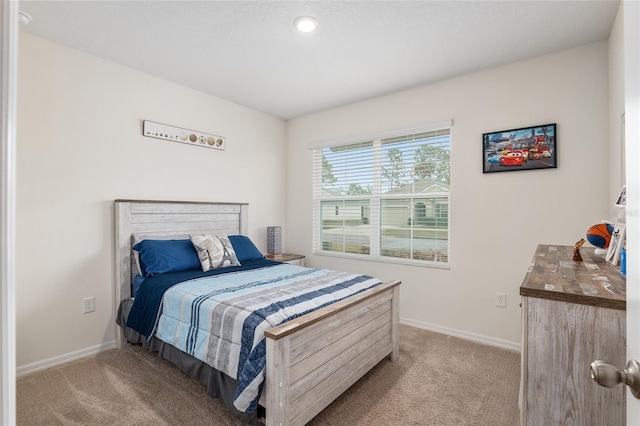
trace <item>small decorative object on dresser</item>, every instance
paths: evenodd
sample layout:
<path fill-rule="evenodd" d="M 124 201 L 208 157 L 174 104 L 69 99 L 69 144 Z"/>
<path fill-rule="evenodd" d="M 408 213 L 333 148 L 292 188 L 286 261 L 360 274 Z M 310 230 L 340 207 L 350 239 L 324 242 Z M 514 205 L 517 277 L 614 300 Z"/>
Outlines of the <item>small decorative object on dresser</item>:
<path fill-rule="evenodd" d="M 606 256 L 607 261 L 614 266 L 618 264 L 621 249 L 624 245 L 625 239 L 625 223 L 616 223 L 611 239 Z"/>
<path fill-rule="evenodd" d="M 600 255 L 605 255 L 609 246 L 614 229 L 614 226 L 610 223 L 603 221 L 603 222 L 592 226 L 587 230 L 586 234 L 586 238 L 589 243 L 596 247 L 595 254 Z"/>
<path fill-rule="evenodd" d="M 583 245 L 585 243 L 585 239 L 581 239 L 574 244 L 572 260 L 577 261 L 583 261 L 579 250 Z"/>
<path fill-rule="evenodd" d="M 279 226 L 271 226 L 267 228 L 267 254 L 282 254 L 282 228 Z"/>
<path fill-rule="evenodd" d="M 625 245 L 626 235 L 625 236 L 626 228 L 626 185 L 623 185 L 618 196 L 617 197 L 614 206 L 617 216 L 609 246 L 605 257 L 608 262 L 613 265 L 618 265 L 621 249 Z"/>

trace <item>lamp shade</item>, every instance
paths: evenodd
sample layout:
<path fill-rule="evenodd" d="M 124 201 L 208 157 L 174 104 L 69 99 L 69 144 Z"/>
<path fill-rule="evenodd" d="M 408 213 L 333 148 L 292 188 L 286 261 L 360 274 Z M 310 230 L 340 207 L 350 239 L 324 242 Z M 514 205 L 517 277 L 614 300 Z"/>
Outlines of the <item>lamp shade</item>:
<path fill-rule="evenodd" d="M 267 250 L 268 254 L 282 254 L 282 230 L 281 226 L 268 226 L 267 229 Z"/>

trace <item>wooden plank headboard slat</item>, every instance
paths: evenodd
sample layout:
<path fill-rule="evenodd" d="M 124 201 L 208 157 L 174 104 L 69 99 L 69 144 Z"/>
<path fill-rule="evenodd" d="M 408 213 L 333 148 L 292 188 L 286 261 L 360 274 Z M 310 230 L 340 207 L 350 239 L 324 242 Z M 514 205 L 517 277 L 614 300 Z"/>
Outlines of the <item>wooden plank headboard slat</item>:
<path fill-rule="evenodd" d="M 173 231 L 175 233 L 181 232 L 185 234 L 192 233 L 201 233 L 207 230 L 228 230 L 237 233 L 239 230 L 239 214 L 235 221 L 215 222 L 186 222 L 172 221 L 164 223 L 131 223 L 131 231 L 133 234 L 142 233 L 156 234 Z"/>
<path fill-rule="evenodd" d="M 147 203 L 138 204 L 132 205 L 132 213 L 164 214 L 165 213 L 179 214 L 202 213 L 212 213 L 216 214 L 227 213 L 234 213 L 238 214 L 240 211 L 240 205 L 217 205 L 195 204 L 175 204 Z"/>
<path fill-rule="evenodd" d="M 130 199 L 117 199 L 113 202 L 120 203 L 132 203 L 137 205 L 144 204 L 170 204 L 193 205 L 201 204 L 210 205 L 216 205 L 220 206 L 229 205 L 248 206 L 248 203 L 236 202 L 221 202 L 199 201 L 190 201 L 168 200 L 152 200 Z"/>
<path fill-rule="evenodd" d="M 221 213 L 217 214 L 213 213 L 177 214 L 171 214 L 167 213 L 159 214 L 140 214 L 132 215 L 132 223 L 156 223 L 179 222 L 216 222 L 227 221 L 231 222 L 234 221 L 237 223 L 240 212 L 235 212 L 233 213 Z"/>

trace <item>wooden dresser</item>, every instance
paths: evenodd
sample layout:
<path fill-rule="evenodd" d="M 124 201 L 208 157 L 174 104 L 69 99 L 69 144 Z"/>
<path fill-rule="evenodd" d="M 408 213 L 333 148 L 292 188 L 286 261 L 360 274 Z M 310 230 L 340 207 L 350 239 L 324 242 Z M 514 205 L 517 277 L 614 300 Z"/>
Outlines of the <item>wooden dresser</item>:
<path fill-rule="evenodd" d="M 547 425 L 625 425 L 625 387 L 605 388 L 596 384 L 590 377 L 590 363 L 595 360 L 603 360 L 615 366 L 626 366 L 626 283 L 618 269 L 606 263 L 603 256 L 595 256 L 593 248 L 580 248 L 583 262 L 573 261 L 573 246 L 539 245 L 520 289 L 522 300 L 522 324 L 523 330 L 521 400 L 521 424 L 530 426 Z"/>

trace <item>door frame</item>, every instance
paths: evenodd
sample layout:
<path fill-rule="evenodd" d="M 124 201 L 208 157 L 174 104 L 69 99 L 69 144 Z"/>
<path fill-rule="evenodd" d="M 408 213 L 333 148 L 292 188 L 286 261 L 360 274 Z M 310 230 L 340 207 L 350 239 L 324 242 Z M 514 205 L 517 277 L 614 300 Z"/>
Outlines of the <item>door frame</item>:
<path fill-rule="evenodd" d="M 640 77 L 640 10 L 640 2 L 626 0 L 621 3 L 624 15 L 624 62 L 625 104 L 625 151 L 627 198 L 626 206 L 627 246 L 628 259 L 627 264 L 627 360 L 640 360 L 640 169 Z M 632 396 L 631 392 L 627 389 L 627 424 L 632 425 L 640 418 L 640 401 Z"/>
<path fill-rule="evenodd" d="M 0 423 L 7 425 L 16 424 L 16 333 L 15 298 L 15 161 L 17 115 L 16 104 L 17 100 L 18 26 L 18 1 L 3 1 L 0 6 L 0 20 L 2 24 L 0 32 L 0 55 L 2 59 L 0 75 L 1 100 L 0 105 L 0 133 L 2 144 L 0 159 L 1 172 L 0 181 L 1 206 L 0 241 L 0 279 L 1 283 L 0 310 L 0 374 L 2 378 L 0 389 Z"/>

